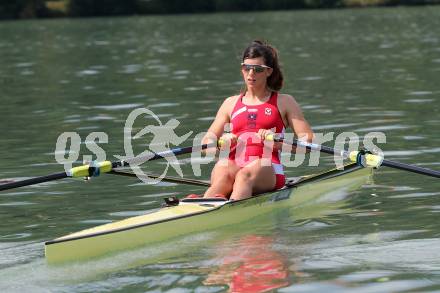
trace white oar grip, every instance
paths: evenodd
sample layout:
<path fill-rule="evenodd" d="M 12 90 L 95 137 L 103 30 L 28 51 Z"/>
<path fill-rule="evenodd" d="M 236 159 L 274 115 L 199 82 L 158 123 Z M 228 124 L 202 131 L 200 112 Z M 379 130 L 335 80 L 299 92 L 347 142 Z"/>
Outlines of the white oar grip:
<path fill-rule="evenodd" d="M 362 154 L 363 159 L 361 164 L 365 166 L 373 167 L 378 168 L 382 163 L 384 158 L 381 156 L 373 154 L 365 153 L 367 154 Z M 361 152 L 357 151 L 353 151 L 349 153 L 349 157 L 351 161 L 356 162 L 358 162 L 358 154 Z"/>
<path fill-rule="evenodd" d="M 86 177 L 90 176 L 90 168 L 97 168 L 98 172 L 96 173 L 106 173 L 111 171 L 112 169 L 112 162 L 110 161 L 102 161 L 104 162 L 95 163 L 91 162 L 93 163 L 72 168 L 67 174 L 70 177 Z"/>

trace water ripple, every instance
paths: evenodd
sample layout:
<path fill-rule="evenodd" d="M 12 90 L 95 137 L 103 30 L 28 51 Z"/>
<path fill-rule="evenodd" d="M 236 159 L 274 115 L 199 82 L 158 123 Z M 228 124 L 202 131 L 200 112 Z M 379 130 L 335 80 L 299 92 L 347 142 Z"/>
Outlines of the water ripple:
<path fill-rule="evenodd" d="M 328 268 L 330 264 L 333 268 L 337 267 L 340 268 L 355 265 L 363 266 L 364 265 L 375 265 L 376 267 L 380 264 L 390 268 L 398 268 L 400 267 L 420 271 L 440 271 L 440 263 L 432 256 L 437 254 L 437 252 L 440 247 L 440 239 L 413 239 L 409 240 L 379 241 L 376 243 L 346 245 L 338 247 L 330 247 L 322 249 L 314 249 L 314 253 L 309 257 L 305 259 L 303 268 Z"/>
<path fill-rule="evenodd" d="M 145 104 L 142 103 L 131 103 L 127 104 L 120 104 L 104 105 L 94 106 L 91 108 L 97 109 L 110 110 L 112 111 L 117 110 L 130 109 L 134 108 L 141 107 Z"/>
<path fill-rule="evenodd" d="M 398 125 L 386 125 L 371 127 L 361 128 L 354 130 L 357 131 L 369 132 L 374 131 L 381 131 L 398 130 L 414 128 L 414 126 L 402 125 L 396 124 Z"/>
<path fill-rule="evenodd" d="M 412 193 L 399 195 L 389 196 L 389 198 L 415 198 L 424 197 L 435 196 L 440 195 L 440 192 L 419 192 L 415 193 Z"/>
<path fill-rule="evenodd" d="M 0 239 L 5 240 L 16 240 L 29 237 L 33 234 L 29 233 L 15 233 L 17 234 L 2 235 L 1 234 Z"/>
<path fill-rule="evenodd" d="M 133 74 L 139 72 L 143 67 L 143 65 L 139 64 L 128 64 L 130 65 L 125 65 L 124 64 L 122 72 L 121 70 L 120 73 L 127 74 Z"/>
<path fill-rule="evenodd" d="M 88 224 L 93 224 L 98 225 L 110 223 L 112 222 L 112 220 L 98 219 L 91 219 L 89 220 L 85 220 L 79 221 L 79 223 Z"/>
<path fill-rule="evenodd" d="M 435 101 L 434 99 L 407 99 L 405 100 L 404 101 L 404 102 L 411 103 L 429 103 Z"/>
<path fill-rule="evenodd" d="M 123 217 L 130 217 L 144 215 L 150 212 L 151 211 L 141 210 L 139 211 L 125 211 L 109 213 L 110 216 Z"/>
<path fill-rule="evenodd" d="M 426 153 L 438 153 L 440 152 L 440 148 L 433 148 L 431 149 L 426 149 L 412 150 L 394 151 L 384 151 L 384 155 L 387 156 L 411 156 L 420 155 Z"/>
<path fill-rule="evenodd" d="M 413 92 L 409 92 L 408 95 L 421 96 L 427 95 L 431 95 L 434 93 L 431 91 L 411 91 Z"/>
<path fill-rule="evenodd" d="M 426 138 L 423 136 L 416 136 L 406 135 L 408 136 L 404 136 L 402 137 L 406 140 L 421 140 Z"/>
<path fill-rule="evenodd" d="M 77 75 L 80 76 L 86 76 L 95 75 L 99 74 L 99 71 L 91 69 L 88 69 L 84 70 L 77 72 Z"/>
<path fill-rule="evenodd" d="M 345 286 L 342 284 L 337 284 L 330 282 L 312 282 L 305 284 L 297 284 L 278 290 L 280 292 L 327 292 L 332 292 L 345 293 L 349 292 L 370 293 L 383 293 L 404 291 L 408 291 L 425 287 L 432 285 L 432 283 L 428 280 L 394 280 L 380 283 L 364 284 L 353 286 L 353 284 L 346 284 Z"/>
<path fill-rule="evenodd" d="M 202 121 L 213 121 L 215 118 L 215 116 L 207 116 L 209 117 L 205 117 L 197 118 L 197 120 Z"/>
<path fill-rule="evenodd" d="M 343 123 L 339 124 L 335 124 L 319 125 L 315 125 L 313 126 L 313 130 L 319 130 L 332 129 L 345 128 L 355 126 L 361 124 L 359 123 Z"/>
<path fill-rule="evenodd" d="M 166 102 L 162 103 L 152 104 L 148 105 L 148 108 L 152 108 L 169 107 L 173 107 L 181 105 L 179 104 L 181 103 L 169 102 Z"/>
<path fill-rule="evenodd" d="M 323 77 L 319 76 L 310 76 L 302 78 L 301 79 L 301 80 L 306 81 L 315 81 L 323 79 Z"/>
<path fill-rule="evenodd" d="M 110 121 L 115 119 L 115 118 L 111 116 L 98 114 L 98 115 L 90 117 L 89 117 L 85 120 L 90 121 L 106 121 L 110 120 Z"/>
<path fill-rule="evenodd" d="M 209 88 L 207 87 L 196 87 L 192 86 L 194 87 L 185 87 L 184 90 L 187 91 L 195 91 L 206 90 Z"/>
<path fill-rule="evenodd" d="M 27 67 L 31 67 L 36 63 L 32 62 L 20 62 L 22 63 L 17 63 L 16 62 L 15 67 L 20 68 Z"/>
<path fill-rule="evenodd" d="M 367 117 L 374 116 L 385 117 L 404 116 L 406 112 L 402 111 L 375 111 L 373 112 L 361 113 L 357 115 Z"/>
<path fill-rule="evenodd" d="M 17 201 L 15 202 L 9 202 L 0 204 L 0 206 L 18 206 L 31 205 L 36 204 L 31 202 L 25 201 Z"/>

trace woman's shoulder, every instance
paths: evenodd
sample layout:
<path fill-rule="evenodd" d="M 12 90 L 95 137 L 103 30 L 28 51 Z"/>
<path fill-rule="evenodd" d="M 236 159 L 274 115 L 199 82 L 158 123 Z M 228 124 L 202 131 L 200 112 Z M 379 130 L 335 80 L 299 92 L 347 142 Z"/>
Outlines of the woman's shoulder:
<path fill-rule="evenodd" d="M 224 100 L 224 102 L 229 104 L 232 103 L 230 104 L 235 104 L 240 97 L 241 96 L 239 93 L 238 95 L 234 95 L 229 97 Z"/>
<path fill-rule="evenodd" d="M 295 101 L 295 98 L 291 95 L 282 93 L 278 93 L 278 99 L 284 101 Z"/>
<path fill-rule="evenodd" d="M 296 100 L 292 95 L 279 93 L 278 96 L 278 105 L 297 105 L 297 101 Z"/>
<path fill-rule="evenodd" d="M 227 97 L 223 102 L 219 110 L 221 112 L 230 115 L 230 114 L 235 106 L 240 95 L 235 95 L 233 96 Z"/>
<path fill-rule="evenodd" d="M 223 101 L 222 105 L 223 107 L 232 108 L 234 107 L 237 102 L 238 98 L 239 100 L 240 95 L 235 95 L 233 96 L 228 97 Z"/>

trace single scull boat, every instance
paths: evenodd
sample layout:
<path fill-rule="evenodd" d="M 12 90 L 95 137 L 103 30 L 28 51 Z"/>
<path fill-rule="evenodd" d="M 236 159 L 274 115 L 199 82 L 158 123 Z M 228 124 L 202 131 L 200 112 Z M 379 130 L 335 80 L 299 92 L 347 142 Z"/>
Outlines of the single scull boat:
<path fill-rule="evenodd" d="M 45 243 L 45 252 L 48 263 L 57 263 L 82 260 L 100 256 L 149 244 L 161 242 L 180 236 L 212 229 L 222 226 L 231 225 L 251 220 L 258 216 L 284 208 L 299 207 L 335 190 L 358 187 L 363 184 L 371 173 L 372 168 L 349 164 L 343 170 L 335 169 L 320 174 L 301 177 L 289 182 L 284 188 L 276 191 L 262 194 L 246 199 L 238 201 L 228 201 L 221 199 L 185 199 L 178 201 L 172 201 L 175 205 L 162 208 L 151 213 L 99 226 L 64 236 Z"/>

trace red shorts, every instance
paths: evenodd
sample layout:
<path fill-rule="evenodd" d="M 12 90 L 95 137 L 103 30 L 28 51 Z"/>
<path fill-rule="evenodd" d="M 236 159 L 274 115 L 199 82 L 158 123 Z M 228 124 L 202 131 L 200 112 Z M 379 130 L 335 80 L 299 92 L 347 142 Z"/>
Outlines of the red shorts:
<path fill-rule="evenodd" d="M 275 174 L 276 178 L 276 182 L 275 187 L 274 189 L 276 190 L 281 188 L 284 187 L 285 183 L 285 175 L 283 174 Z"/>

